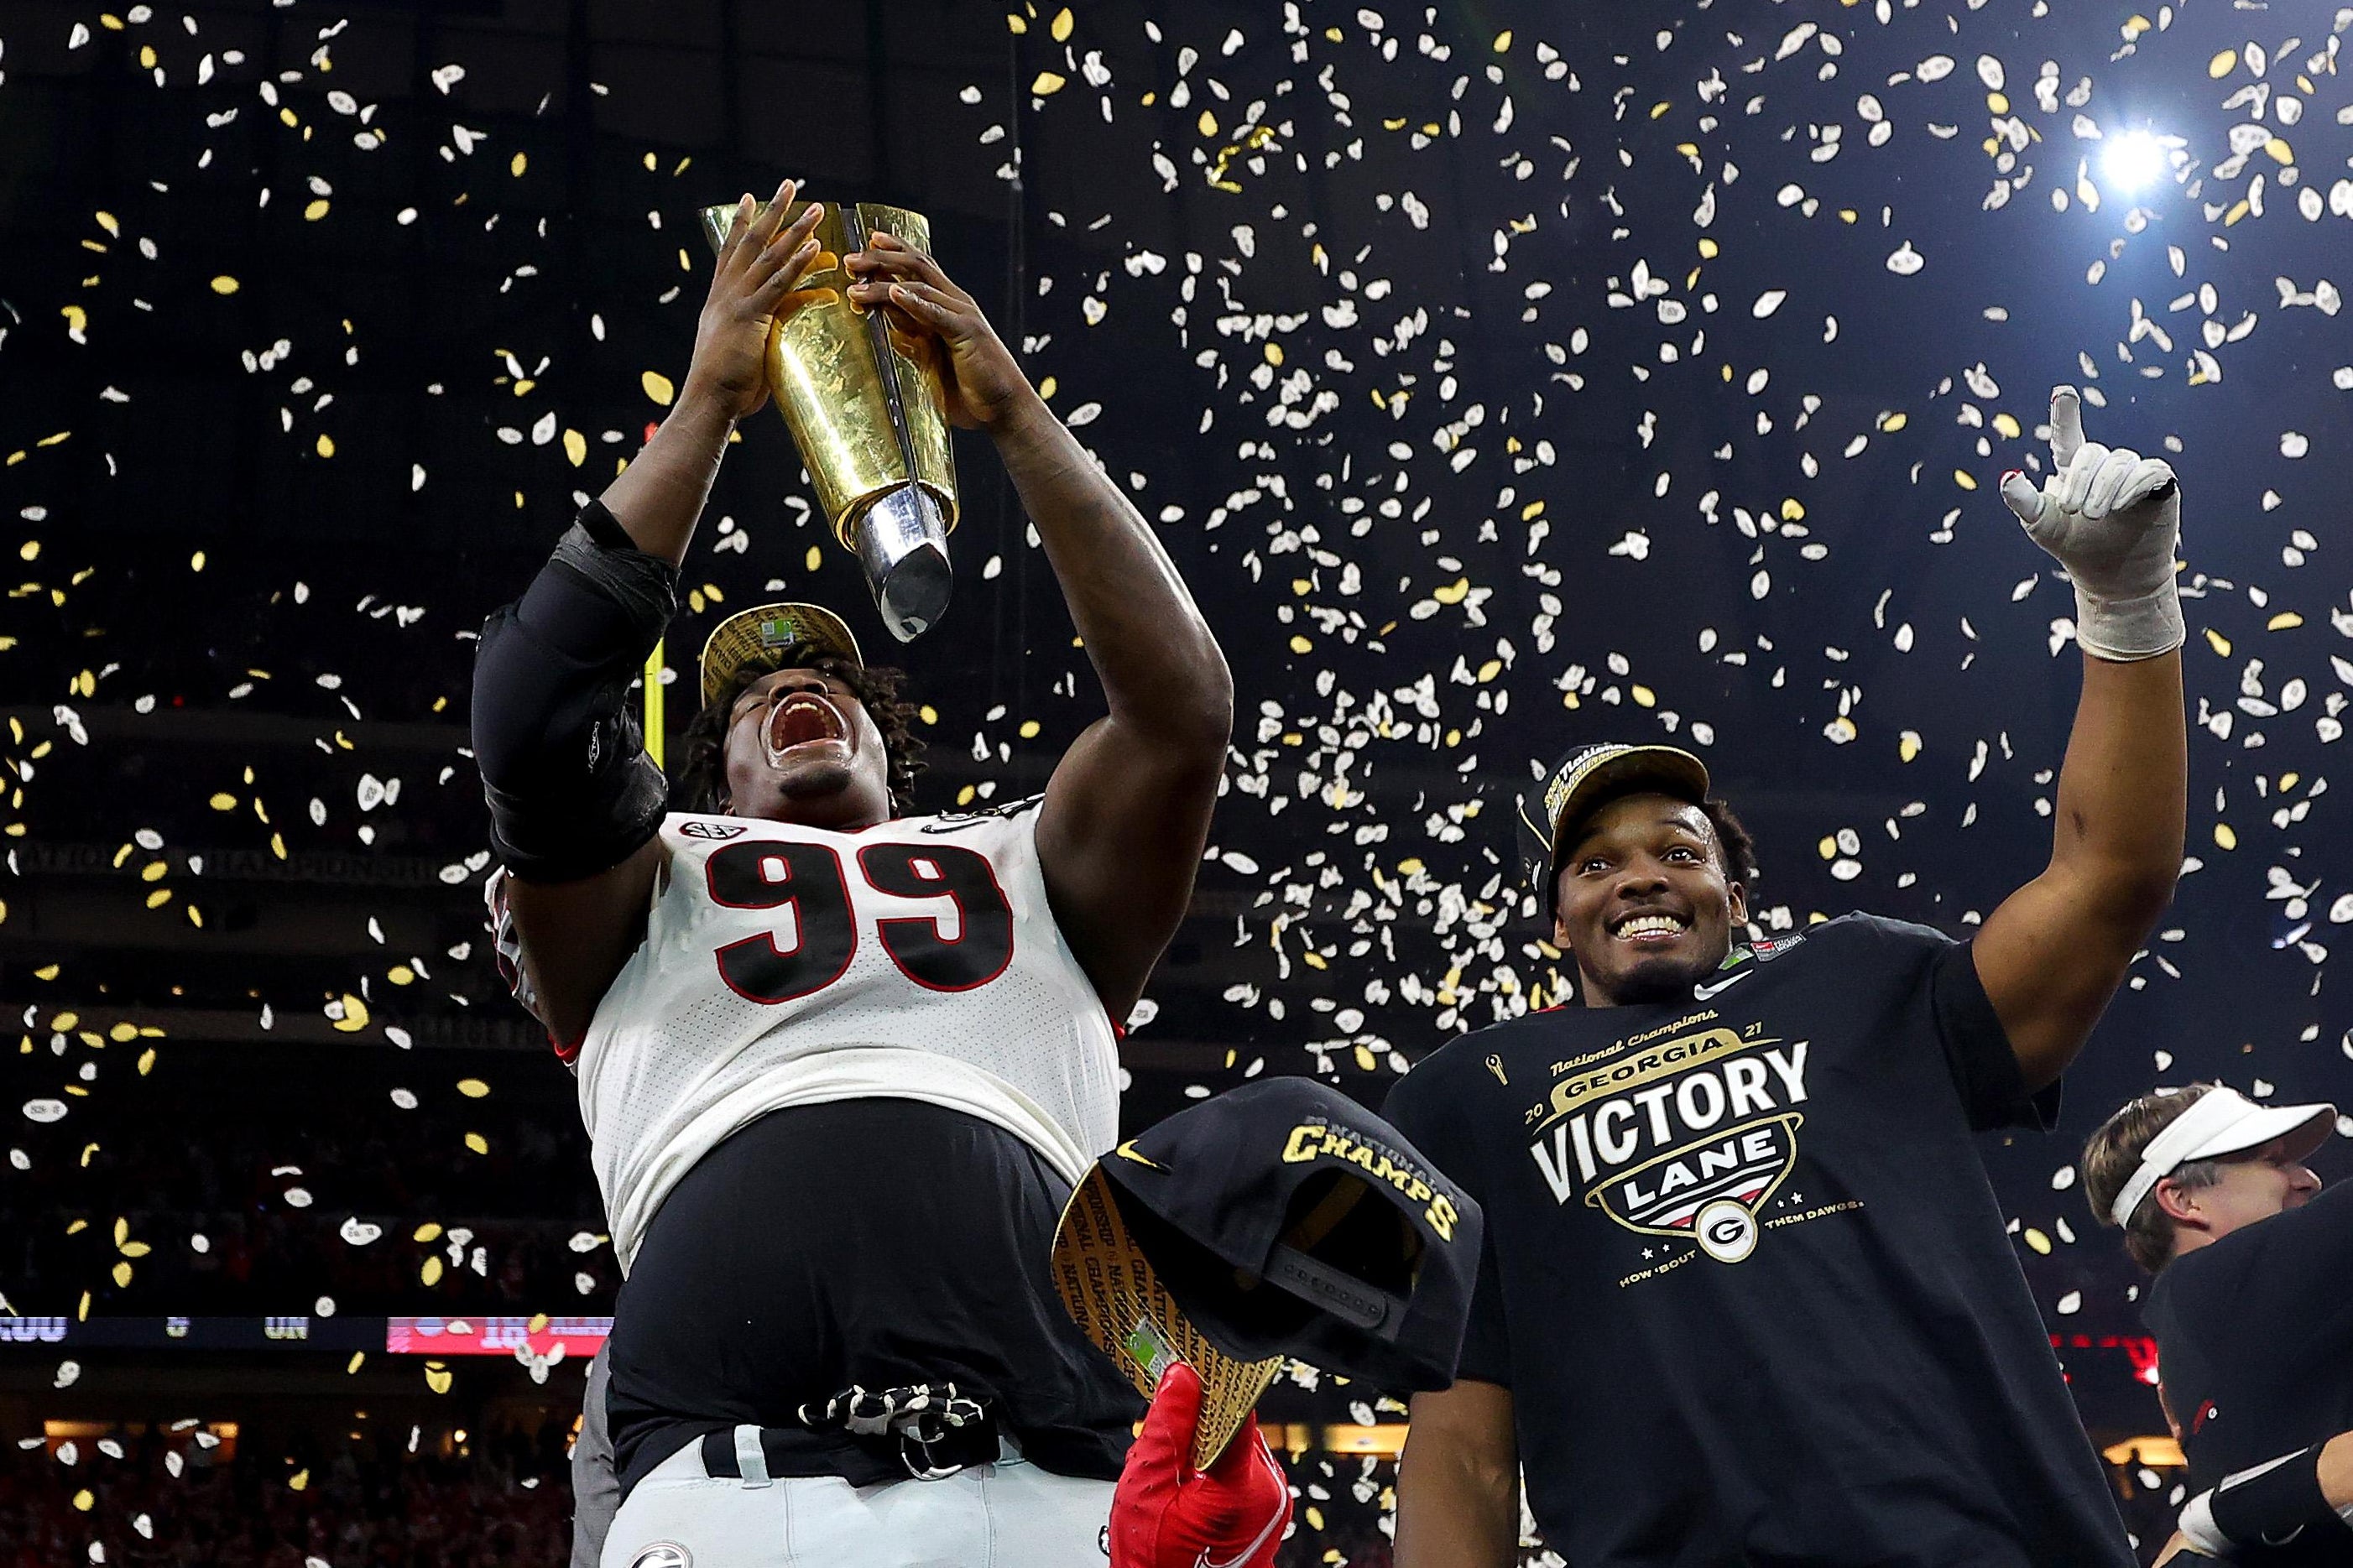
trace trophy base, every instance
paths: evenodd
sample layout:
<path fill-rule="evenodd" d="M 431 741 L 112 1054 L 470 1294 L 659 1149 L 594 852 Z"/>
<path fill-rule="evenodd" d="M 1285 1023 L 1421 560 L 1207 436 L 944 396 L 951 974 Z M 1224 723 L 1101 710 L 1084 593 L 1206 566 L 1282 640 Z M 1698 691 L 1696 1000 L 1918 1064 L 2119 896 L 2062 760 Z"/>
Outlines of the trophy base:
<path fill-rule="evenodd" d="M 884 626 L 900 642 L 911 642 L 935 625 L 945 612 L 953 589 L 953 574 L 946 549 L 947 523 L 936 498 L 919 485 L 909 484 L 881 496 L 857 519 L 851 529 L 855 549 Z"/>

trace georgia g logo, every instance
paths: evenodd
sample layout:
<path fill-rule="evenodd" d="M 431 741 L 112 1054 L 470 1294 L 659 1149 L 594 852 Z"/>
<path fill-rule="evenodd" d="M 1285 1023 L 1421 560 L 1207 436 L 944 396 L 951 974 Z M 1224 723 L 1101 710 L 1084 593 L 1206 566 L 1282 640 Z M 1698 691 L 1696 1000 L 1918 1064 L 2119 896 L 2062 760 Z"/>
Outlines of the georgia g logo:
<path fill-rule="evenodd" d="M 671 1542 L 659 1542 L 643 1548 L 631 1559 L 629 1568 L 691 1568 L 691 1557 L 686 1546 Z"/>

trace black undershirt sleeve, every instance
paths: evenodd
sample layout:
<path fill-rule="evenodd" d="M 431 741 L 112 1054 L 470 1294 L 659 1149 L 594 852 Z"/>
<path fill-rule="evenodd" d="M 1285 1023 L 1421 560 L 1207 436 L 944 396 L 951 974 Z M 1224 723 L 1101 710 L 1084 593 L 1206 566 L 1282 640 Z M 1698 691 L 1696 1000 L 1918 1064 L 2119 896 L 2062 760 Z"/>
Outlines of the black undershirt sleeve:
<path fill-rule="evenodd" d="M 624 860 L 656 833 L 667 806 L 666 781 L 647 754 L 630 689 L 676 608 L 676 568 L 637 549 L 607 509 L 592 500 L 519 602 L 497 610 L 485 624 L 476 652 L 472 710 L 472 736 L 491 819 L 491 844 L 507 869 L 525 881 L 557 882 L 590 877 Z"/>

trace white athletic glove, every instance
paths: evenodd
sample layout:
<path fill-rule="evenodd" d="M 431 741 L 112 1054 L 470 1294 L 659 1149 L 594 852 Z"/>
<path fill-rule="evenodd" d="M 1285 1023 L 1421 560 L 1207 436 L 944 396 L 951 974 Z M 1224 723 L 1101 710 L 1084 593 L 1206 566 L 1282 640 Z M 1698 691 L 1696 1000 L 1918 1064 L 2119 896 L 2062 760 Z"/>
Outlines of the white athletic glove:
<path fill-rule="evenodd" d="M 2002 478 L 2001 495 L 2032 540 L 2064 566 L 2077 592 L 2077 642 L 2089 653 L 2117 662 L 2150 658 L 2181 647 L 2186 635 L 2174 577 L 2179 519 L 2179 485 L 2168 464 L 2126 448 L 2112 448 L 2084 440 L 2077 390 L 2064 384 L 2052 390 L 2050 413 L 2053 470 L 2039 491 L 2023 474 L 2013 469 Z"/>

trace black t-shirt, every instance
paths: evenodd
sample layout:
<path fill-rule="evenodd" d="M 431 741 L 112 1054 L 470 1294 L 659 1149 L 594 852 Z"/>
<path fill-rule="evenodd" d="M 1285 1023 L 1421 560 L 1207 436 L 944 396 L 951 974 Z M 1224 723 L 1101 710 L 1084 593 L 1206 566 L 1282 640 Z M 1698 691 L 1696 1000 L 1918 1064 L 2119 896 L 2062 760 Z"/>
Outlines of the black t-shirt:
<path fill-rule="evenodd" d="M 2353 1428 L 2353 1184 L 2339 1184 L 2298 1208 L 2267 1217 L 2176 1259 L 2157 1277 L 2145 1306 L 2144 1318 L 2158 1340 L 2167 1405 L 2179 1425 L 2193 1489 L 2203 1489 L 2237 1471 Z M 2307 1538 L 2259 1557 L 2264 1563 L 2346 1563 L 2353 1561 L 2353 1531 L 2331 1522 L 2307 1531 Z"/>
<path fill-rule="evenodd" d="M 1014 1134 L 955 1110 L 903 1099 L 867 1099 L 787 1108 L 761 1116 L 712 1149 L 681 1179 L 658 1209 L 618 1298 L 611 1342 L 608 1412 L 623 1492 L 692 1436 L 744 1423 L 793 1429 L 800 1405 L 822 1403 L 856 1383 L 870 1390 L 947 1382 L 985 1403 L 1033 1463 L 1057 1474 L 1115 1480 L 1144 1405 L 1112 1362 L 1088 1342 L 1060 1303 L 1047 1270 L 1050 1242 L 1069 1186 Z M 776 1475 L 839 1476 L 860 1486 L 908 1478 L 894 1443 L 797 1432 Z"/>
<path fill-rule="evenodd" d="M 1856 914 L 1736 953 L 1689 1005 L 1548 1009 L 1451 1042 L 1400 1080 L 1386 1104 L 1389 1120 L 1484 1206 L 1487 1252 L 1458 1375 L 1510 1387 L 1530 1502 L 1548 1545 L 1577 1568 L 1662 1564 L 1972 1564 L 2127 1568 L 2135 1561 L 2105 1477 L 2073 1408 L 1969 1134 L 2003 1124 L 2049 1122 L 2056 1089 L 2031 1100 L 1966 946 L 1925 928 Z"/>

